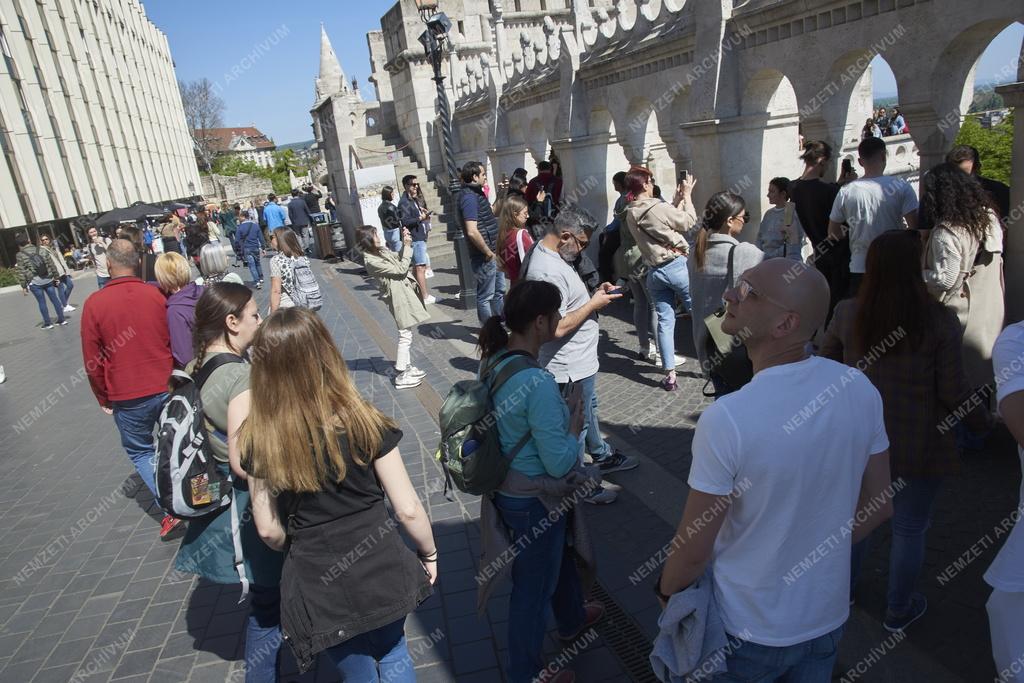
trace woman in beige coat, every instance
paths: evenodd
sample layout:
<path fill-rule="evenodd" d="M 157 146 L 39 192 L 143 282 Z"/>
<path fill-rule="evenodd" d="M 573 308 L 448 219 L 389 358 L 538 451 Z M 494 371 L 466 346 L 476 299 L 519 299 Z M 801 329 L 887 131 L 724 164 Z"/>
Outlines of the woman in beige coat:
<path fill-rule="evenodd" d="M 363 226 L 356 229 L 356 241 L 363 254 L 368 273 L 377 281 L 382 299 L 386 302 L 395 320 L 399 333 L 399 337 L 396 355 L 394 384 L 399 389 L 416 387 L 421 383 L 425 373 L 411 364 L 411 346 L 414 326 L 430 319 L 410 269 L 412 259 L 411 234 L 404 227 L 402 233 L 403 244 L 400 252 L 396 254 L 383 246 L 378 235 L 378 230 L 372 226 Z"/>
<path fill-rule="evenodd" d="M 934 225 L 926 248 L 924 278 L 930 292 L 941 302 L 957 314 L 963 331 L 963 354 L 964 366 L 970 386 L 976 389 L 994 381 L 991 351 L 996 339 L 1003 328 L 1004 316 L 1004 292 L 1002 276 L 1002 228 L 997 216 L 990 207 L 988 197 L 978 182 L 953 164 L 943 163 L 932 169 L 922 180 L 921 212 L 928 224 Z"/>

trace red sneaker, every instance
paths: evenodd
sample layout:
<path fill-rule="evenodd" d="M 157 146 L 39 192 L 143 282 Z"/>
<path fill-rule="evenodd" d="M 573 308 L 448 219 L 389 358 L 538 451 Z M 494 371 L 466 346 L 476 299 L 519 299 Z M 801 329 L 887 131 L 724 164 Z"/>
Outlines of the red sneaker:
<path fill-rule="evenodd" d="M 161 521 L 160 538 L 166 540 L 173 531 L 183 524 L 183 520 L 173 517 L 169 515 L 165 515 Z"/>
<path fill-rule="evenodd" d="M 565 635 L 559 634 L 558 637 L 562 642 L 567 643 L 571 642 L 604 617 L 605 613 L 605 606 L 600 601 L 591 601 L 584 603 L 585 617 L 583 625 L 574 633 L 570 635 Z"/>

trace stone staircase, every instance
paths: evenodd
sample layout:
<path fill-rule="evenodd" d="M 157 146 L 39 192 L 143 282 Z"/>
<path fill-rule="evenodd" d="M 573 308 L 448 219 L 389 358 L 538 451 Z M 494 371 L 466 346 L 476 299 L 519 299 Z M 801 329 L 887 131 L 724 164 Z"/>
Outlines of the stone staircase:
<path fill-rule="evenodd" d="M 445 237 L 449 218 L 446 214 L 438 186 L 414 157 L 409 147 L 399 140 L 390 140 L 381 135 L 373 135 L 355 139 L 356 152 L 363 167 L 368 167 L 392 164 L 395 169 L 396 200 L 402 191 L 401 178 L 407 175 L 415 175 L 419 179 L 421 190 L 428 207 L 434 214 L 431 219 L 432 227 L 427 243 L 431 260 L 454 256 L 452 245 Z"/>

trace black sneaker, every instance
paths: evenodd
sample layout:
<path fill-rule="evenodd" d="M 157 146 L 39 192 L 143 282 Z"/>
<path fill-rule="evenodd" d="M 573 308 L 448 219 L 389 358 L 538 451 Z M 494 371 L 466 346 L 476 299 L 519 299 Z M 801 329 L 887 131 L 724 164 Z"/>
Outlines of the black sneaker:
<path fill-rule="evenodd" d="M 895 615 L 887 611 L 883 624 L 884 628 L 888 631 L 894 633 L 903 631 L 911 624 L 923 616 L 927 610 L 927 601 L 925 596 L 916 593 L 911 596 L 910 607 L 906 614 L 900 615 Z"/>
<path fill-rule="evenodd" d="M 629 470 L 636 468 L 639 464 L 638 458 L 626 455 L 614 449 L 612 454 L 601 459 L 595 459 L 594 464 L 598 466 L 602 475 L 617 472 Z"/>

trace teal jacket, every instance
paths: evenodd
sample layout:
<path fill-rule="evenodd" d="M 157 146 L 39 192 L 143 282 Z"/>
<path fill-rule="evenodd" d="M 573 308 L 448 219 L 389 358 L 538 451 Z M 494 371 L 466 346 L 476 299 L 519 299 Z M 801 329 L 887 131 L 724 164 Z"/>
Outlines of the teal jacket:
<path fill-rule="evenodd" d="M 513 459 L 510 467 L 530 477 L 544 475 L 560 479 L 578 463 L 580 440 L 569 432 L 569 410 L 552 375 L 542 368 L 528 368 L 517 373 L 507 380 L 493 397 L 495 409 L 498 415 L 498 429 L 502 452 L 510 452 L 527 431 L 531 437 Z M 494 366 L 495 373 L 507 363 L 509 359 L 503 359 Z"/>

